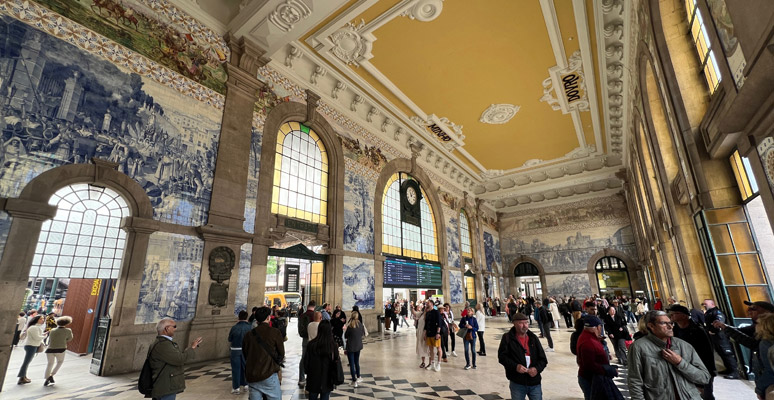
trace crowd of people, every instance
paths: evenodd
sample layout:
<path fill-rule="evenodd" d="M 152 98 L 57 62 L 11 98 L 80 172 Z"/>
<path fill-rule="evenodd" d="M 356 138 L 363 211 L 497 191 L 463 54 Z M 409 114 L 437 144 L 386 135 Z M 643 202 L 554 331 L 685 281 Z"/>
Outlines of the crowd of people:
<path fill-rule="evenodd" d="M 422 360 L 418 367 L 438 372 L 449 355 L 456 357 L 455 338 L 461 338 L 465 357 L 465 370 L 477 369 L 477 357 L 486 356 L 484 333 L 490 311 L 500 308 L 513 327 L 501 337 L 497 351 L 498 362 L 504 367 L 512 399 L 542 399 L 542 373 L 548 365 L 546 353 L 554 351 L 551 331 L 559 330 L 562 322 L 572 331 L 569 350 L 576 356 L 578 385 L 586 399 L 624 399 L 613 380 L 622 366 L 628 369 L 627 385 L 631 399 L 714 399 L 713 380 L 719 374 L 731 379 L 739 379 L 736 360 L 725 356 L 729 337 L 752 351 L 757 396 L 762 400 L 773 399 L 774 392 L 774 305 L 764 301 L 746 302 L 752 325 L 740 328 L 729 325 L 725 315 L 710 298 L 701 303 L 705 310 L 690 309 L 671 297 L 664 305 L 658 298 L 653 304 L 645 298 L 601 297 L 595 295 L 584 298 L 564 297 L 538 299 L 509 297 L 506 301 L 479 302 L 475 307 L 465 304 L 456 316 L 450 304 L 430 299 L 413 303 L 401 301 L 385 303 L 384 328 L 406 325 L 415 327 L 417 357 Z M 349 367 L 349 385 L 357 388 L 361 382 L 360 356 L 368 331 L 357 306 L 348 312 L 326 303 L 319 306 L 312 300 L 299 314 L 297 329 L 302 342 L 298 384 L 308 392 L 311 399 L 328 399 L 335 388 L 346 383 L 341 361 L 345 356 Z M 251 315 L 242 310 L 228 337 L 231 347 L 232 393 L 237 394 L 249 389 L 249 399 L 281 399 L 280 386 L 287 336 L 287 317 L 280 309 L 265 306 L 253 308 Z M 196 338 L 188 349 L 181 350 L 171 341 L 176 327 L 173 319 L 159 321 L 157 340 L 149 351 L 149 359 L 155 359 L 157 373 L 167 364 L 181 369 L 201 340 Z M 160 389 L 154 388 L 154 398 L 169 400 L 186 387 L 182 373 L 176 379 L 163 382 Z M 714 350 L 721 355 L 727 371 L 715 370 Z M 40 334 L 27 328 L 28 337 L 38 338 Z M 540 328 L 534 334 L 530 328 L 534 323 Z M 42 324 L 39 318 L 30 325 Z"/>

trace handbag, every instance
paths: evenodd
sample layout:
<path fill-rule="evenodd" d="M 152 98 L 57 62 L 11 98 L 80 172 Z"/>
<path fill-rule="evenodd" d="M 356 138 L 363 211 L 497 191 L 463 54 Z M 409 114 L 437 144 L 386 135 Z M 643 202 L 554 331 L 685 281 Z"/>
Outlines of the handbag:
<path fill-rule="evenodd" d="M 472 332 L 468 330 L 466 330 L 466 334 L 464 338 L 464 340 L 468 341 L 472 341 L 473 340 L 472 336 Z"/>
<path fill-rule="evenodd" d="M 465 339 L 466 335 L 467 337 L 468 329 L 465 327 L 458 327 L 458 330 L 456 334 L 461 338 Z"/>
<path fill-rule="evenodd" d="M 343 384 L 345 380 L 344 373 L 341 361 L 339 357 L 335 357 L 331 362 L 331 368 L 336 374 L 330 374 L 331 378 L 331 382 L 333 386 L 337 386 Z"/>

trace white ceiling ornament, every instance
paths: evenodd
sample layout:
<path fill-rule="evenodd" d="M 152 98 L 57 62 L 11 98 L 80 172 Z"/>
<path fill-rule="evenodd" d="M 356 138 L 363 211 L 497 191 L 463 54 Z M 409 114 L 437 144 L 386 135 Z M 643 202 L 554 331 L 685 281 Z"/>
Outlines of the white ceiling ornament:
<path fill-rule="evenodd" d="M 543 160 L 541 159 L 531 159 L 529 160 L 528 160 L 521 166 L 526 167 L 532 167 L 537 165 L 543 162 Z"/>
<path fill-rule="evenodd" d="M 488 180 L 493 179 L 499 177 L 503 175 L 505 171 L 503 170 L 485 170 L 480 173 L 480 175 L 483 179 Z"/>
<path fill-rule="evenodd" d="M 359 65 L 360 61 L 366 60 L 372 57 L 370 53 L 372 49 L 372 40 L 359 32 L 365 25 L 362 19 L 359 25 L 355 25 L 350 22 L 342 28 L 333 33 L 330 38 L 333 44 L 332 53 L 342 61 L 349 65 Z"/>
<path fill-rule="evenodd" d="M 293 29 L 294 25 L 309 17 L 311 14 L 311 10 L 303 1 L 295 0 L 286 0 L 285 2 L 277 6 L 275 10 L 270 14 L 268 19 L 277 27 L 284 32 L 288 32 Z"/>
<path fill-rule="evenodd" d="M 419 0 L 412 6 L 404 11 L 401 16 L 406 16 L 413 20 L 417 20 L 421 22 L 428 22 L 437 18 L 441 13 L 443 6 L 443 0 Z"/>
<path fill-rule="evenodd" d="M 480 122 L 490 124 L 504 124 L 510 121 L 520 109 L 520 106 L 509 104 L 491 104 L 482 114 L 480 118 Z"/>
<path fill-rule="evenodd" d="M 565 114 L 575 110 L 580 111 L 590 111 L 590 106 L 585 83 L 582 56 L 580 50 L 576 50 L 568 60 L 568 65 L 565 69 L 555 66 L 549 69 L 549 77 L 543 81 L 543 95 L 539 100 L 549 104 L 553 110 L 560 110 Z"/>

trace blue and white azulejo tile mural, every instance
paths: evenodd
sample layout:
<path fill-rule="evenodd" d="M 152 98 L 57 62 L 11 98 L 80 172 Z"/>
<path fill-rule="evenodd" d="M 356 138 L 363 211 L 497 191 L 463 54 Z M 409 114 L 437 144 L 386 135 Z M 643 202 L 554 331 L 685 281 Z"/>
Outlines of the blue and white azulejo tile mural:
<path fill-rule="evenodd" d="M 455 268 L 460 268 L 461 264 L 461 254 L 459 234 L 459 226 L 457 218 L 452 217 L 448 219 L 446 228 L 448 263 L 451 266 Z"/>
<path fill-rule="evenodd" d="M 186 321 L 192 319 L 195 315 L 204 241 L 196 237 L 162 232 L 157 232 L 152 234 L 149 240 L 145 266 L 139 296 L 135 324 L 154 323 L 165 317 L 173 318 L 178 321 Z"/>
<path fill-rule="evenodd" d="M 544 296 L 575 296 L 581 298 L 591 295 L 591 287 L 588 274 L 584 273 L 579 274 L 545 275 L 547 290 L 544 291 Z"/>
<path fill-rule="evenodd" d="M 374 260 L 345 256 L 343 262 L 343 277 L 342 302 L 342 309 L 347 311 L 356 305 L 361 309 L 373 309 L 375 306 L 375 293 Z"/>
<path fill-rule="evenodd" d="M 118 171 L 131 177 L 144 188 L 154 207 L 154 217 L 161 221 L 192 226 L 206 224 L 222 111 L 216 107 L 202 103 L 150 78 L 131 72 L 95 54 L 90 53 L 8 16 L 0 16 L 0 30 L 6 32 L 4 47 L 0 59 L 0 196 L 16 197 L 28 182 L 43 172 L 65 164 L 86 163 L 94 157 L 118 163 Z"/>
<path fill-rule="evenodd" d="M 499 239 L 495 238 L 491 233 L 484 231 L 483 234 L 485 251 L 486 265 L 489 272 L 499 272 L 502 261 L 500 252 L 500 248 Z"/>
<path fill-rule="evenodd" d="M 12 217 L 8 213 L 4 211 L 0 211 L 0 258 L 1 260 L 4 250 L 5 246 L 7 242 L 11 226 L 12 221 Z"/>
<path fill-rule="evenodd" d="M 460 271 L 449 270 L 450 303 L 455 304 L 463 303 L 463 295 L 462 276 L 462 272 Z"/>
<path fill-rule="evenodd" d="M 344 224 L 343 241 L 345 250 L 369 254 L 374 254 L 374 213 L 373 206 L 374 202 L 375 180 L 370 179 L 357 170 L 365 168 L 347 158 L 345 174 L 344 209 Z"/>
<path fill-rule="evenodd" d="M 255 119 L 259 118 L 254 114 L 254 121 L 252 130 L 251 147 L 249 162 L 247 184 L 243 229 L 249 233 L 254 233 L 255 218 L 257 205 L 258 189 L 258 177 L 260 169 L 260 165 L 262 145 L 262 132 L 257 129 Z"/>
<path fill-rule="evenodd" d="M 248 310 L 248 304 L 247 306 L 250 278 L 250 274 L 252 254 L 252 243 L 246 243 L 241 246 L 238 271 L 238 280 L 235 301 L 235 307 L 234 311 L 236 316 L 241 310 Z"/>

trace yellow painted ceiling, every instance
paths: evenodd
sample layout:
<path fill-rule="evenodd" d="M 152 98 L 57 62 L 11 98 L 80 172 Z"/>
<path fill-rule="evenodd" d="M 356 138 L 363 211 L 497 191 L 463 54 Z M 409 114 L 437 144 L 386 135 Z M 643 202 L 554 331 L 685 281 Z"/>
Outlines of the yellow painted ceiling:
<path fill-rule="evenodd" d="M 373 44 L 371 64 L 426 114 L 435 114 L 463 127 L 465 150 L 487 169 L 508 169 L 520 167 L 529 159 L 551 160 L 561 157 L 578 147 L 577 133 L 570 114 L 552 110 L 549 104 L 538 101 L 543 95 L 542 81 L 549 77 L 548 69 L 557 65 L 539 1 L 489 0 L 485 3 L 466 0 L 445 0 L 439 17 L 429 22 L 422 22 L 405 17 L 396 17 L 373 32 L 377 39 Z M 567 59 L 579 48 L 579 39 L 571 1 L 559 0 L 554 2 L 563 45 Z M 505 103 L 520 106 L 519 112 L 507 124 L 495 125 L 481 123 L 479 119 L 484 110 L 492 103 Z M 364 67 L 350 66 L 355 72 L 407 116 L 417 114 Z M 391 8 L 397 0 L 378 2 L 351 21 L 357 24 L 362 19 L 367 23 Z M 587 144 L 595 144 L 590 112 L 581 112 L 581 126 Z M 587 0 L 590 30 L 595 67 L 597 57 L 593 21 L 593 1 Z M 464 160 L 464 156 L 455 151 L 457 157 Z M 585 71 L 587 76 L 595 71 Z"/>

